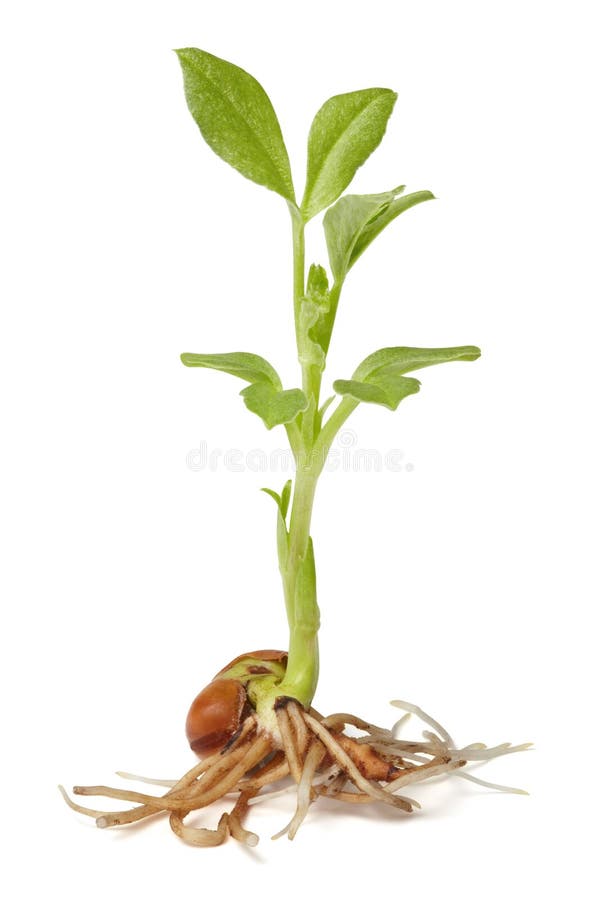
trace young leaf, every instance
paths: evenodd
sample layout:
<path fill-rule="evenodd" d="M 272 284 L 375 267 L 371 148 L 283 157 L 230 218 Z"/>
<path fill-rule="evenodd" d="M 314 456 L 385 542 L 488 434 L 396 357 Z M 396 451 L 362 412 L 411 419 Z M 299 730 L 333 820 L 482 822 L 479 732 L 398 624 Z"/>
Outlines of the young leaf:
<path fill-rule="evenodd" d="M 255 78 L 241 68 L 199 49 L 185 48 L 176 51 L 183 71 L 185 95 L 189 109 L 205 140 L 214 152 L 247 178 L 276 192 L 294 204 L 295 198 L 289 160 L 277 116 L 265 91 Z"/>
<path fill-rule="evenodd" d="M 402 347 L 384 348 L 370 355 L 357 367 L 351 380 L 336 380 L 333 386 L 336 393 L 364 402 L 378 403 L 395 411 L 404 397 L 419 391 L 420 383 L 417 379 L 404 377 L 407 372 L 450 361 L 475 361 L 480 355 L 480 349 L 471 345 L 446 348 L 412 348 Z"/>
<path fill-rule="evenodd" d="M 271 496 L 277 505 L 279 510 L 281 506 L 281 496 L 275 491 L 269 488 L 264 487 L 264 488 L 259 489 L 263 492 Z"/>
<path fill-rule="evenodd" d="M 324 336 L 324 331 L 330 306 L 327 274 L 322 267 L 314 264 L 310 268 L 307 281 L 306 295 L 300 302 L 299 326 L 300 328 L 299 359 L 302 365 L 315 365 L 321 372 L 325 369 L 326 354 Z"/>
<path fill-rule="evenodd" d="M 278 560 L 281 574 L 284 575 L 287 563 L 289 544 L 289 536 L 284 516 L 279 508 L 277 514 L 276 537 L 277 544 Z"/>
<path fill-rule="evenodd" d="M 307 178 L 301 209 L 304 219 L 308 220 L 335 201 L 352 180 L 357 170 L 377 147 L 383 136 L 397 96 L 392 90 L 374 88 L 337 95 L 327 100 L 317 113 L 311 126 L 308 142 Z"/>
<path fill-rule="evenodd" d="M 417 379 L 398 376 L 380 376 L 376 373 L 368 382 L 356 380 L 336 380 L 333 385 L 335 392 L 344 396 L 349 396 L 358 401 L 380 404 L 392 410 L 396 410 L 402 399 L 419 391 L 420 383 Z"/>
<path fill-rule="evenodd" d="M 435 198 L 430 191 L 421 191 L 402 196 L 404 185 L 388 192 L 369 195 L 347 195 L 341 198 L 325 215 L 323 223 L 332 272 L 336 282 L 341 283 L 350 269 L 367 247 L 383 229 L 401 213 L 420 203 Z"/>
<path fill-rule="evenodd" d="M 315 304 L 306 298 L 300 301 L 299 320 L 299 332 L 301 339 L 299 342 L 299 352 L 298 357 L 301 365 L 314 365 L 322 372 L 324 369 L 326 360 L 324 351 L 322 347 L 314 338 L 312 333 L 319 320 L 319 311 Z"/>
<path fill-rule="evenodd" d="M 383 208 L 377 215 L 369 220 L 357 237 L 352 249 L 348 269 L 352 266 L 373 240 L 383 231 L 385 227 L 402 213 L 411 208 L 421 203 L 436 198 L 431 191 L 424 190 L 397 197 L 388 205 Z"/>
<path fill-rule="evenodd" d="M 481 353 L 480 348 L 470 345 L 444 348 L 422 348 L 400 347 L 383 348 L 369 355 L 356 369 L 353 377 L 362 380 L 369 379 L 376 374 L 384 372 L 389 375 L 400 375 L 430 366 L 452 361 L 474 361 L 480 357 Z"/>
<path fill-rule="evenodd" d="M 203 367 L 223 371 L 253 383 L 267 383 L 277 390 L 281 389 L 281 382 L 275 369 L 262 357 L 254 354 L 243 352 L 235 352 L 223 354 L 203 354 L 185 353 L 181 354 L 181 360 L 184 365 L 190 367 Z"/>
<path fill-rule="evenodd" d="M 279 424 L 285 424 L 294 420 L 297 414 L 307 408 L 308 402 L 303 392 L 298 389 L 283 391 L 280 379 L 274 368 L 263 358 L 258 355 L 242 352 L 223 354 L 199 354 L 185 353 L 180 356 L 185 366 L 209 368 L 226 372 L 250 382 L 249 386 L 240 392 L 248 409 L 260 416 L 269 429 Z"/>
<path fill-rule="evenodd" d="M 240 392 L 248 409 L 261 417 L 269 430 L 278 424 L 286 424 L 294 420 L 299 413 L 304 411 L 308 405 L 307 398 L 301 389 L 278 390 L 271 385 L 264 382 L 258 382 L 248 386 Z"/>
<path fill-rule="evenodd" d="M 295 596 L 295 624 L 301 628 L 305 628 L 312 632 L 319 628 L 319 609 L 317 603 L 317 596 L 315 562 L 312 538 L 309 537 L 308 546 L 305 556 L 301 558 L 298 569 Z"/>
<path fill-rule="evenodd" d="M 284 518 L 286 518 L 291 496 L 292 488 L 292 481 L 290 478 L 285 484 L 282 490 L 281 497 L 281 511 Z"/>
<path fill-rule="evenodd" d="M 288 532 L 286 522 L 287 512 L 291 493 L 292 481 L 288 480 L 284 486 L 281 495 L 269 488 L 262 488 L 261 490 L 273 498 L 277 505 L 277 523 L 276 530 L 279 567 L 282 575 L 284 575 L 287 562 L 288 548 Z"/>
<path fill-rule="evenodd" d="M 281 495 L 269 488 L 261 488 L 261 490 L 273 498 L 284 519 L 286 518 L 291 494 L 292 480 L 288 480 L 284 486 Z"/>
<path fill-rule="evenodd" d="M 292 485 L 292 481 L 288 480 L 283 487 L 277 521 L 277 540 L 278 556 L 281 574 L 284 575 L 287 562 L 287 557 L 289 546 L 289 536 L 286 524 L 286 519 L 291 493 Z"/>

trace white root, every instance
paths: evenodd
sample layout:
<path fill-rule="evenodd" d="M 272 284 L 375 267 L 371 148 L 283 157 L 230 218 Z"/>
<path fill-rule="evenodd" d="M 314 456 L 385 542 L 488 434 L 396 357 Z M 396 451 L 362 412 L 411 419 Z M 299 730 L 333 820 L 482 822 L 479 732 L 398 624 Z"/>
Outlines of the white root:
<path fill-rule="evenodd" d="M 270 799 L 285 796 L 297 792 L 298 786 L 293 782 L 288 785 L 281 788 L 261 792 L 249 800 L 249 807 Z M 312 787 L 318 787 L 325 784 L 334 776 L 339 772 L 339 767 L 336 765 L 321 773 L 314 776 L 312 783 Z"/>
<path fill-rule="evenodd" d="M 130 780 L 157 786 L 171 788 L 177 784 L 177 780 L 157 779 L 121 771 L 117 771 L 115 774 L 125 780 Z"/>
<path fill-rule="evenodd" d="M 393 700 L 391 705 L 404 710 L 409 713 L 415 714 L 419 718 L 434 729 L 442 739 L 443 742 L 450 748 L 454 748 L 455 744 L 446 730 L 434 719 L 426 713 L 418 706 L 414 704 L 399 700 Z"/>
<path fill-rule="evenodd" d="M 529 796 L 529 792 L 525 790 L 508 786 L 498 784 L 483 780 L 469 773 L 463 772 L 454 772 L 455 775 L 462 778 L 489 789 L 501 792 L 523 795 Z"/>
<path fill-rule="evenodd" d="M 502 744 L 495 747 L 482 749 L 465 748 L 461 749 L 452 749 L 451 752 L 454 757 L 465 759 L 468 761 L 478 761 L 483 762 L 500 756 L 525 751 L 534 745 L 530 742 L 519 745 Z"/>
<path fill-rule="evenodd" d="M 314 798 L 313 793 L 313 780 L 317 769 L 325 755 L 326 751 L 322 744 L 315 740 L 311 745 L 307 753 L 302 775 L 298 786 L 297 799 L 297 810 L 287 829 L 289 839 L 292 840 L 295 836 L 307 813 L 310 805 Z"/>
<path fill-rule="evenodd" d="M 396 738 L 405 724 L 411 719 L 412 713 L 407 712 L 398 720 L 394 723 L 391 729 L 392 737 Z"/>

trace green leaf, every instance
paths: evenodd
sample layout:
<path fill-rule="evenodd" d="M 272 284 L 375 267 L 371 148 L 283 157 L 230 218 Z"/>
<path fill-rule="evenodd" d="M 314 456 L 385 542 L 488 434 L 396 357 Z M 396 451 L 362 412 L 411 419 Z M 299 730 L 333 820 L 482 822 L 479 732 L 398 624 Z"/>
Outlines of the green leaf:
<path fill-rule="evenodd" d="M 278 561 L 281 574 L 284 575 L 286 569 L 289 546 L 289 538 L 285 520 L 280 508 L 277 514 L 276 537 L 278 557 Z"/>
<path fill-rule="evenodd" d="M 377 147 L 384 135 L 388 119 L 392 111 L 397 95 L 389 89 L 374 88 L 337 95 L 327 100 L 317 113 L 311 126 L 308 141 L 307 179 L 301 210 L 306 221 L 335 201 L 352 180 L 357 170 Z"/>
<path fill-rule="evenodd" d="M 307 398 L 301 389 L 293 389 L 284 391 L 276 389 L 271 385 L 261 381 L 248 386 L 240 392 L 248 409 L 260 416 L 269 430 L 278 424 L 286 424 L 294 420 L 299 413 L 304 411 L 308 405 Z"/>
<path fill-rule="evenodd" d="M 269 488 L 261 488 L 260 490 L 272 497 L 276 504 L 284 519 L 286 518 L 291 495 L 292 481 L 288 480 L 284 486 L 281 495 Z"/>
<path fill-rule="evenodd" d="M 282 491 L 281 498 L 281 511 L 284 518 L 286 518 L 291 496 L 292 488 L 292 481 L 290 478 L 285 484 Z"/>
<path fill-rule="evenodd" d="M 326 358 L 325 341 L 326 325 L 330 306 L 327 274 L 322 267 L 314 264 L 310 267 L 307 282 L 306 296 L 300 301 L 299 318 L 299 360 L 302 365 L 315 365 L 322 372 L 325 367 Z"/>
<path fill-rule="evenodd" d="M 328 306 L 327 294 L 328 296 L 328 279 L 326 271 L 322 266 L 315 264 L 311 264 L 308 275 L 307 282 L 307 294 L 309 298 L 321 305 Z"/>
<path fill-rule="evenodd" d="M 316 574 L 314 552 L 312 538 L 309 537 L 307 551 L 299 563 L 296 582 L 294 611 L 295 615 L 295 625 L 312 633 L 318 629 L 320 616 L 317 601 Z"/>
<path fill-rule="evenodd" d="M 349 269 L 356 261 L 373 240 L 383 231 L 385 227 L 402 213 L 421 203 L 436 198 L 431 191 L 424 190 L 397 197 L 388 205 L 383 208 L 376 216 L 370 219 L 357 237 L 350 256 Z"/>
<path fill-rule="evenodd" d="M 280 509 L 281 503 L 281 498 L 279 494 L 275 491 L 269 488 L 264 487 L 264 488 L 259 489 L 263 492 L 271 496 Z"/>
<path fill-rule="evenodd" d="M 286 519 L 291 493 L 292 481 L 288 480 L 285 484 L 283 489 L 281 495 L 269 488 L 261 488 L 262 491 L 266 493 L 274 499 L 277 505 L 277 523 L 276 530 L 279 567 L 282 575 L 284 575 L 286 569 L 288 550 L 288 532 L 286 523 Z"/>
<path fill-rule="evenodd" d="M 424 348 L 398 347 L 384 348 L 371 354 L 361 362 L 352 377 L 361 380 L 370 379 L 376 374 L 400 375 L 430 366 L 452 361 L 474 361 L 480 357 L 481 352 L 478 347 L 470 345 L 442 348 Z"/>
<path fill-rule="evenodd" d="M 420 382 L 416 379 L 399 376 L 388 377 L 375 375 L 369 382 L 365 382 L 357 380 L 336 380 L 333 385 L 335 392 L 344 396 L 349 396 L 358 401 L 380 404 L 392 410 L 396 410 L 401 400 L 410 395 L 418 392 L 420 388 Z"/>
<path fill-rule="evenodd" d="M 214 152 L 247 178 L 276 192 L 294 204 L 295 198 L 289 160 L 277 116 L 265 91 L 255 78 L 242 69 L 224 60 L 196 48 L 184 48 L 176 51 L 183 71 L 185 95 L 189 109 L 205 140 Z"/>
<path fill-rule="evenodd" d="M 222 354 L 203 354 L 185 353 L 181 354 L 181 360 L 184 365 L 190 367 L 200 367 L 223 371 L 252 383 L 266 383 L 277 389 L 281 389 L 281 382 L 275 369 L 261 356 L 245 352 L 235 352 Z"/>
<path fill-rule="evenodd" d="M 341 283 L 350 269 L 368 246 L 387 225 L 403 212 L 420 203 L 435 198 L 431 191 L 421 191 L 401 196 L 405 186 L 401 186 L 391 191 L 373 195 L 347 195 L 341 198 L 325 215 L 323 223 L 332 272 L 336 282 Z"/>
<path fill-rule="evenodd" d="M 189 367 L 201 367 L 224 371 L 251 383 L 240 392 L 248 409 L 260 416 L 269 429 L 279 424 L 285 424 L 292 421 L 298 413 L 304 411 L 308 405 L 307 398 L 300 389 L 284 390 L 276 370 L 262 357 L 251 353 L 237 352 L 225 354 L 199 354 L 185 353 L 181 355 L 182 362 Z"/>
<path fill-rule="evenodd" d="M 480 349 L 474 346 L 460 346 L 447 348 L 415 348 L 401 347 L 383 348 L 368 356 L 356 369 L 351 380 L 337 380 L 333 386 L 336 393 L 353 398 L 361 402 L 379 403 L 395 411 L 403 398 L 419 391 L 420 382 L 413 378 L 406 378 L 405 373 L 441 363 L 453 361 L 474 361 L 480 356 Z"/>

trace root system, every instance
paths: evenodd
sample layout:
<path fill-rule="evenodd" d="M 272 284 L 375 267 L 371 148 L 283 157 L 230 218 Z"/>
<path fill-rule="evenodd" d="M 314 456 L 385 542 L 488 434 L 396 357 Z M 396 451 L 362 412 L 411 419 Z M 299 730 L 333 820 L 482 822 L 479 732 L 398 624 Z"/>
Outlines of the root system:
<path fill-rule="evenodd" d="M 243 822 L 252 804 L 292 790 L 297 793 L 297 808 L 291 820 L 274 838 L 287 834 L 289 840 L 294 838 L 312 803 L 322 797 L 353 804 L 382 803 L 409 814 L 420 805 L 416 801 L 400 793 L 406 787 L 425 780 L 445 776 L 458 776 L 495 790 L 524 794 L 528 792 L 484 781 L 463 770 L 468 763 L 485 761 L 498 756 L 527 749 L 531 744 L 512 745 L 507 743 L 491 748 L 478 742 L 458 749 L 446 729 L 416 706 L 402 701 L 392 701 L 406 713 L 390 730 L 375 726 L 351 714 L 339 714 L 323 717 L 314 710 L 306 711 L 296 701 L 282 698 L 276 707 L 277 733 L 266 732 L 255 714 L 248 716 L 237 733 L 221 751 L 201 761 L 177 781 L 172 782 L 119 773 L 121 777 L 168 788 L 161 796 L 105 786 L 74 786 L 72 793 L 77 796 L 101 796 L 134 804 L 131 808 L 118 812 L 97 810 L 78 804 L 60 787 L 64 800 L 75 811 L 94 818 L 99 829 L 127 825 L 149 817 L 167 813 L 172 831 L 185 842 L 194 846 L 215 846 L 223 843 L 229 835 L 251 848 L 257 845 L 259 836 L 244 828 Z M 186 825 L 185 820 L 188 815 L 231 795 L 234 802 L 231 812 L 223 813 L 215 829 Z M 402 740 L 398 734 L 410 715 L 417 715 L 431 730 L 423 731 L 423 740 Z"/>

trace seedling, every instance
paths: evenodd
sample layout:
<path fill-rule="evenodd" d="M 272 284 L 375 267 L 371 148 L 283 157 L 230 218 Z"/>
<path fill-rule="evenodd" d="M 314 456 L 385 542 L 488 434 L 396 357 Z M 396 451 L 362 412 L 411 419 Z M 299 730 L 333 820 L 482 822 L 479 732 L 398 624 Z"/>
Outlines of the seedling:
<path fill-rule="evenodd" d="M 350 375 L 333 381 L 333 395 L 321 398 L 322 381 L 343 286 L 351 270 L 378 235 L 400 215 L 434 197 L 427 189 L 405 194 L 403 185 L 377 194 L 344 194 L 356 172 L 381 142 L 397 97 L 393 91 L 379 87 L 333 96 L 317 111 L 308 136 L 307 172 L 303 198 L 297 201 L 286 147 L 275 111 L 262 86 L 244 70 L 204 51 L 190 48 L 178 51 L 189 110 L 211 150 L 247 178 L 281 195 L 290 212 L 293 250 L 293 307 L 301 386 L 285 388 L 274 366 L 261 356 L 246 351 L 218 354 L 185 352 L 180 359 L 187 367 L 220 370 L 248 383 L 240 392 L 247 408 L 262 419 L 267 428 L 284 427 L 296 464 L 295 476 L 279 492 L 265 488 L 276 504 L 276 543 L 289 631 L 288 652 L 267 650 L 246 653 L 230 662 L 193 701 L 186 723 L 188 741 L 202 760 L 177 782 L 153 782 L 169 789 L 162 796 L 101 786 L 73 788 L 77 795 L 102 795 L 136 804 L 124 812 L 104 812 L 80 806 L 63 793 L 71 807 L 95 818 L 99 828 L 125 824 L 167 811 L 173 831 L 190 844 L 206 846 L 222 843 L 229 834 L 253 847 L 259 838 L 241 825 L 250 804 L 290 785 L 297 791 L 297 812 L 281 833 L 293 839 L 312 802 L 323 797 L 346 803 L 383 803 L 409 814 L 419 803 L 399 793 L 408 785 L 433 777 L 458 775 L 495 789 L 525 793 L 485 782 L 463 771 L 469 761 L 479 762 L 529 746 L 471 744 L 459 749 L 442 726 L 412 703 L 393 701 L 406 715 L 391 729 L 377 727 L 351 714 L 321 715 L 312 706 L 318 678 L 318 633 L 319 625 L 314 552 L 310 529 L 315 490 L 334 438 L 360 403 L 373 403 L 394 411 L 404 399 L 420 391 L 420 382 L 409 373 L 440 363 L 477 360 L 481 351 L 472 345 L 441 348 L 384 347 L 365 357 Z M 322 211 L 330 274 L 320 265 L 305 266 L 305 227 Z M 231 813 L 223 813 L 216 830 L 184 824 L 189 812 L 206 807 L 230 793 L 236 799 Z M 402 740 L 397 734 L 410 713 L 419 717 L 429 726 L 420 740 Z"/>

